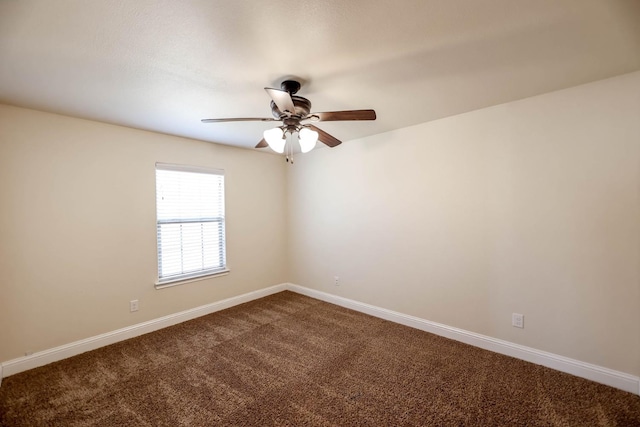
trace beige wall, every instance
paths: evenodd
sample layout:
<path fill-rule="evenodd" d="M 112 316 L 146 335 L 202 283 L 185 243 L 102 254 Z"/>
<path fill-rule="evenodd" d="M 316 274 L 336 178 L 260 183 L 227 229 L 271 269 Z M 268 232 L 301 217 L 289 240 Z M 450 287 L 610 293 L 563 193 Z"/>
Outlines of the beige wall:
<path fill-rule="evenodd" d="M 0 362 L 24 355 L 28 351 L 39 351 L 286 281 L 285 264 L 280 254 L 286 250 L 286 169 L 282 158 L 257 152 L 0 105 Z M 227 234 L 229 275 L 161 290 L 153 289 L 157 274 L 155 220 L 155 161 L 222 168 L 226 173 Z M 140 299 L 140 311 L 129 314 L 130 299 Z"/>
<path fill-rule="evenodd" d="M 635 73 L 349 142 L 334 149 L 322 149 L 297 158 L 295 166 L 288 169 L 290 282 L 434 321 L 640 376 L 640 73 Z M 525 329 L 510 326 L 512 311 L 525 314 Z M 334 286 L 333 276 L 339 275 L 341 286 Z"/>

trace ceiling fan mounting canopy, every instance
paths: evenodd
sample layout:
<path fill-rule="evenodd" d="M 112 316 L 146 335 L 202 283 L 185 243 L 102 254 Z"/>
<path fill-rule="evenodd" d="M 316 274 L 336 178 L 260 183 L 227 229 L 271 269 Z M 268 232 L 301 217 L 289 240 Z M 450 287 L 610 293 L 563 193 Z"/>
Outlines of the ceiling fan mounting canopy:
<path fill-rule="evenodd" d="M 361 110 L 351 110 L 315 113 L 311 112 L 312 104 L 308 99 L 295 95 L 301 89 L 301 84 L 295 80 L 285 80 L 280 84 L 281 89 L 269 88 L 264 89 L 271 98 L 270 104 L 273 118 L 234 118 L 202 119 L 202 123 L 213 123 L 247 121 L 281 121 L 282 125 L 278 127 L 284 132 L 288 132 L 292 134 L 296 132 L 300 135 L 300 131 L 306 128 L 316 133 L 319 141 L 330 147 L 334 147 L 342 143 L 341 141 L 309 123 L 311 122 L 332 121 L 375 120 L 377 115 L 373 109 Z M 263 139 L 256 145 L 256 149 L 272 145 Z"/>
<path fill-rule="evenodd" d="M 287 92 L 291 95 L 293 95 L 297 93 L 301 87 L 301 85 L 298 81 L 292 80 L 284 80 L 281 84 L 281 89 Z"/>

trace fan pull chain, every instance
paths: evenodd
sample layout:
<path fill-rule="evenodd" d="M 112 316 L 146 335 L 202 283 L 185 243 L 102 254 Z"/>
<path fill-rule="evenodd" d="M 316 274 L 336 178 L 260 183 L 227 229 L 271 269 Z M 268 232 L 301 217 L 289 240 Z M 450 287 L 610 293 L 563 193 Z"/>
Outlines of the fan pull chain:
<path fill-rule="evenodd" d="M 285 146 L 286 158 L 285 156 L 286 161 L 292 165 L 293 165 L 294 161 L 293 156 L 294 151 L 293 148 L 293 135 L 290 131 L 289 133 L 290 137 L 287 137 L 287 141 Z"/>
<path fill-rule="evenodd" d="M 285 132 L 286 143 L 285 141 L 285 150 L 284 148 L 285 153 L 285 157 L 287 164 L 289 161 L 289 139 Z"/>
<path fill-rule="evenodd" d="M 293 165 L 294 161 L 294 155 L 293 138 L 293 133 L 290 133 L 291 137 L 290 139 L 291 143 L 289 144 L 290 146 L 290 155 L 291 159 L 290 164 Z"/>

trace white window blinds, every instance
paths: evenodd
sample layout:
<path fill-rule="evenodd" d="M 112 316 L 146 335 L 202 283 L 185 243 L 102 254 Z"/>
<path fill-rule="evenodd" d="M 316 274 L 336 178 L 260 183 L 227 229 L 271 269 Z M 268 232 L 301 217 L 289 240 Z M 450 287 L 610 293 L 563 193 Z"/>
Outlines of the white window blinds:
<path fill-rule="evenodd" d="M 158 250 L 158 284 L 171 282 L 219 273 L 226 271 L 224 185 L 224 172 L 220 170 L 157 163 L 156 169 L 157 240 Z"/>

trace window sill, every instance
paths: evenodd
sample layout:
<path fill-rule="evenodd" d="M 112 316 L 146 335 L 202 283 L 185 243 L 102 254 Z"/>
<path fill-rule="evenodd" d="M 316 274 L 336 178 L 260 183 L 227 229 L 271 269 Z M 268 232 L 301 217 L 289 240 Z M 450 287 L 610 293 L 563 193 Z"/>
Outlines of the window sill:
<path fill-rule="evenodd" d="M 180 279 L 180 278 L 168 281 L 161 282 L 157 281 L 155 283 L 155 289 L 162 289 L 170 287 L 182 285 L 188 283 L 204 280 L 216 277 L 228 275 L 231 270 L 227 269 L 221 271 L 201 276 Z"/>

